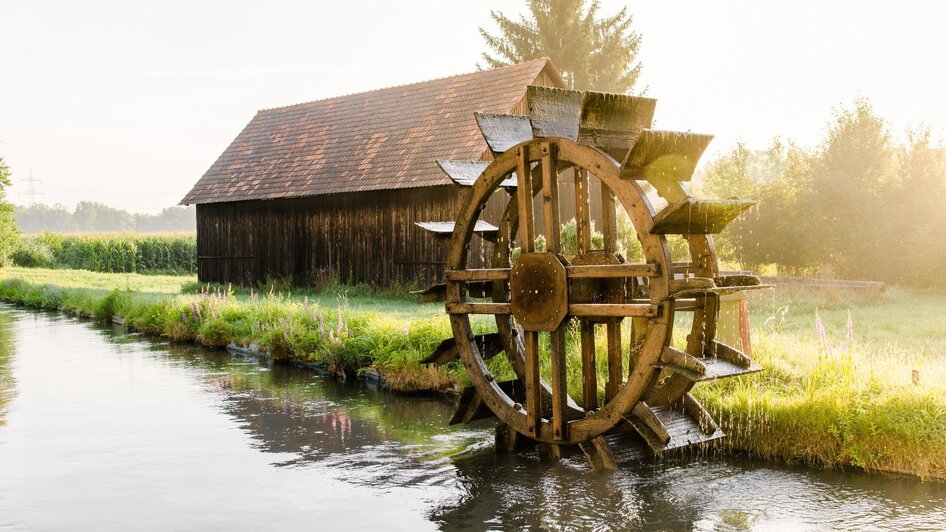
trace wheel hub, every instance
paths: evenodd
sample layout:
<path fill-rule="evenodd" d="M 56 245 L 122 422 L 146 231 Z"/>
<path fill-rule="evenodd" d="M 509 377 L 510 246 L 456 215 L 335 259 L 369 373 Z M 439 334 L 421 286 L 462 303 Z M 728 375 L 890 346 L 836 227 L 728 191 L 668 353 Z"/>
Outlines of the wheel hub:
<path fill-rule="evenodd" d="M 510 300 L 512 314 L 525 330 L 536 331 L 552 331 L 557 329 L 566 315 L 568 306 L 568 285 L 565 267 L 556 255 L 550 252 L 524 253 L 519 257 L 510 274 Z"/>

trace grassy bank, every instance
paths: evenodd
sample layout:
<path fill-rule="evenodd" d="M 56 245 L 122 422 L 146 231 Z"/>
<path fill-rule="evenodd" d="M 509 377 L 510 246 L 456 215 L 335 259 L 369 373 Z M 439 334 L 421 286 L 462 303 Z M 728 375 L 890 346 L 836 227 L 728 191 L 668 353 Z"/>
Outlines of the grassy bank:
<path fill-rule="evenodd" d="M 946 337 L 940 319 L 946 312 L 946 296 L 922 295 L 894 289 L 882 297 L 869 299 L 779 292 L 764 295 L 750 302 L 755 357 L 767 370 L 760 374 L 701 385 L 695 390 L 730 436 L 724 444 L 769 458 L 831 466 L 856 466 L 867 470 L 903 472 L 926 478 L 946 478 Z M 213 347 L 231 342 L 259 344 L 273 356 L 313 363 L 347 375 L 369 369 L 378 371 L 397 391 L 444 390 L 467 379 L 458 365 L 432 369 L 417 363 L 451 333 L 441 305 L 417 303 L 361 288 L 331 287 L 321 292 L 288 293 L 275 287 L 260 292 L 201 290 L 192 276 L 149 276 L 54 270 L 9 268 L 0 273 L 0 299 L 37 308 L 49 308 L 104 320 L 116 314 L 136 329 Z M 569 385 L 579 391 L 580 375 L 576 343 L 569 339 Z M 502 356 L 489 362 L 498 379 L 512 375 Z M 482 317 L 473 323 L 480 332 L 491 330 L 491 319 Z M 674 336 L 685 336 L 683 323 Z"/>
<path fill-rule="evenodd" d="M 763 373 L 746 378 L 726 380 L 698 387 L 696 394 L 721 422 L 730 436 L 725 444 L 766 457 L 829 466 L 856 466 L 867 470 L 906 473 L 924 477 L 946 479 L 946 329 L 941 318 L 946 312 L 946 297 L 893 290 L 879 299 L 824 298 L 806 294 L 769 294 L 752 303 L 754 358 L 766 369 Z"/>

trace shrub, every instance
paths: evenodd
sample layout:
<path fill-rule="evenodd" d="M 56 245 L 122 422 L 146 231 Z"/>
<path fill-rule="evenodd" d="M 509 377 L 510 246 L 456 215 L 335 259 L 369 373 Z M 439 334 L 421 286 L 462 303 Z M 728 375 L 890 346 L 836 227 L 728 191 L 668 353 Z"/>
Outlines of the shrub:
<path fill-rule="evenodd" d="M 54 263 L 54 257 L 52 249 L 42 241 L 37 239 L 23 238 L 18 244 L 11 254 L 10 259 L 14 265 L 24 267 L 49 268 L 53 267 Z"/>

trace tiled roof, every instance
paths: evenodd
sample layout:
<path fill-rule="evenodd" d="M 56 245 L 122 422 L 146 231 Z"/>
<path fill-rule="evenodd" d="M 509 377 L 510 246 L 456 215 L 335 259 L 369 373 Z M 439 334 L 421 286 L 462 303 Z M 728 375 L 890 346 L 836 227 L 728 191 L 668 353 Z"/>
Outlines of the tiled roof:
<path fill-rule="evenodd" d="M 449 180 L 436 165 L 436 159 L 476 159 L 487 149 L 473 118 L 473 112 L 508 113 L 521 100 L 527 88 L 549 63 L 546 58 L 506 67 L 260 111 L 255 116 L 184 198 L 182 205 L 246 200 L 312 196 L 333 193 L 410 188 L 449 184 Z"/>

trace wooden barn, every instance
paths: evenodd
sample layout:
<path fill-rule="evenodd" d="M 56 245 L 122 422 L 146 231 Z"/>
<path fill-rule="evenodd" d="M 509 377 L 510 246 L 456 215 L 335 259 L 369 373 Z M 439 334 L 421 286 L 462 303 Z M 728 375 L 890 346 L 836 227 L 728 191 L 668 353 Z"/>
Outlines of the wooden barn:
<path fill-rule="evenodd" d="M 198 269 L 201 282 L 230 282 L 249 286 L 267 278 L 291 278 L 296 285 L 311 285 L 335 275 L 345 283 L 367 282 L 385 286 L 394 282 L 425 284 L 441 279 L 446 251 L 444 243 L 415 225 L 416 221 L 453 220 L 463 196 L 436 164 L 436 159 L 489 159 L 489 152 L 474 119 L 474 112 L 527 114 L 527 85 L 564 87 L 560 74 L 547 58 L 506 67 L 259 111 L 180 203 L 197 206 Z M 499 220 L 500 211 L 485 214 L 487 221 Z"/>

